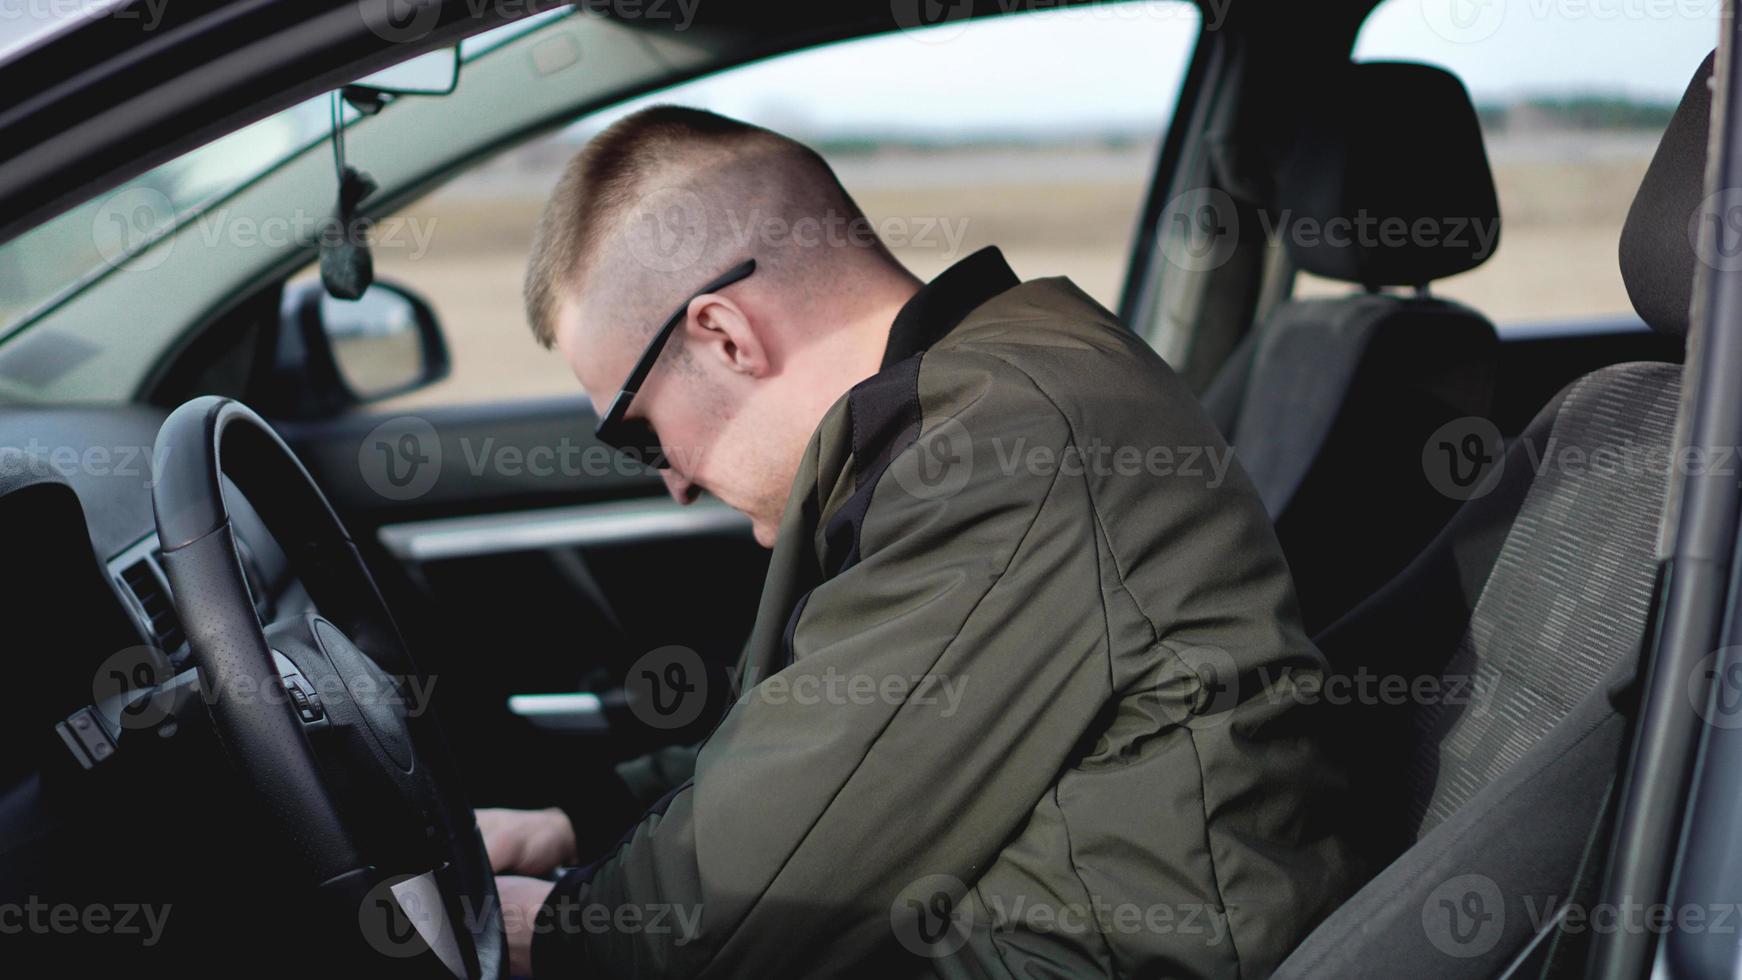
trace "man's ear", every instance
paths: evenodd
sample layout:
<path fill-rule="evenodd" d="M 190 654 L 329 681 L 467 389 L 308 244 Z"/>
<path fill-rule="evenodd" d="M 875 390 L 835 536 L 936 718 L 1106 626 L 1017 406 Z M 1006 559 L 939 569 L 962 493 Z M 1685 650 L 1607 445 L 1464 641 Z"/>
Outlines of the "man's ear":
<path fill-rule="evenodd" d="M 696 297 L 690 304 L 684 328 L 686 333 L 685 342 L 694 357 L 704 360 L 713 359 L 731 371 L 754 378 L 766 376 L 772 369 L 769 346 L 764 335 L 765 328 L 754 322 L 743 308 L 730 298 L 720 294 L 711 293 Z"/>

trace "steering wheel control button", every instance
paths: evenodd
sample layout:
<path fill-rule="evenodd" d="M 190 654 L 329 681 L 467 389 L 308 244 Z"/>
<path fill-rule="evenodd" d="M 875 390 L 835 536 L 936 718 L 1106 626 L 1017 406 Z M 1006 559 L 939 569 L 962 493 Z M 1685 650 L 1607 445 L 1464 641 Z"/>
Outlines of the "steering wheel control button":
<path fill-rule="evenodd" d="M 315 688 L 307 678 L 303 676 L 295 662 L 275 648 L 272 653 L 288 700 L 297 713 L 300 721 L 306 725 L 324 724 L 327 720 L 325 708 Z"/>
<path fill-rule="evenodd" d="M 303 723 L 312 724 L 325 721 L 325 709 L 313 686 L 299 673 L 281 673 L 281 682 L 286 692 L 287 697 Z"/>
<path fill-rule="evenodd" d="M 287 682 L 287 690 L 293 705 L 296 709 L 301 720 L 306 723 L 313 723 L 324 719 L 324 710 L 317 694 L 303 689 L 304 682 L 299 677 L 294 679 L 297 683 Z"/>
<path fill-rule="evenodd" d="M 55 726 L 56 731 L 75 759 L 85 769 L 90 769 L 113 756 L 117 747 L 116 741 L 92 708 L 84 707 L 75 712 L 64 721 Z"/>

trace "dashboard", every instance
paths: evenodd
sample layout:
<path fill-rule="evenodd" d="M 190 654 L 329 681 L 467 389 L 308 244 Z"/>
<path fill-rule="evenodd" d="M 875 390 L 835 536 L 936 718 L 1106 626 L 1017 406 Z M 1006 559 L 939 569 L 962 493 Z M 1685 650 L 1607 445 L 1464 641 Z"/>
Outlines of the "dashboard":
<path fill-rule="evenodd" d="M 60 722 L 101 696 L 105 666 L 123 651 L 146 645 L 161 651 L 178 672 L 187 666 L 188 646 L 163 569 L 153 513 L 151 485 L 156 433 L 166 413 L 140 405 L 10 409 L 0 414 L 0 533 L 8 543 L 8 586 L 0 591 L 0 627 L 13 651 L 14 669 L 32 692 L 23 708 L 0 717 L 0 734 L 32 751 L 0 753 L 0 793 L 61 760 L 54 756 L 71 748 L 45 738 Z M 226 495 L 254 605 L 264 625 L 305 612 L 311 605 L 284 552 L 239 490 L 226 482 Z"/>
<path fill-rule="evenodd" d="M 152 504 L 152 449 L 165 412 L 142 406 L 88 406 L 0 410 L 0 535 L 8 564 L 0 592 L 0 641 L 7 656 L 8 707 L 0 716 L 0 907 L 153 908 L 174 912 L 152 944 L 142 947 L 139 934 L 39 931 L 7 936 L 15 955 L 62 963 L 74 975 L 108 975 L 137 971 L 219 976 L 257 954 L 259 921 L 290 923 L 291 930 L 306 929 L 298 889 L 270 889 L 241 903 L 233 897 L 251 881 L 295 882 L 296 863 L 263 842 L 258 829 L 270 819 L 243 789 L 202 711 L 181 712 L 151 727 L 127 726 L 99 754 L 70 730 L 114 690 L 113 670 L 142 647 L 161 649 L 177 673 L 168 686 L 194 693 L 187 643 L 162 569 Z M 280 547 L 233 485 L 225 491 L 255 609 L 267 623 L 301 615 L 310 602 Z"/>

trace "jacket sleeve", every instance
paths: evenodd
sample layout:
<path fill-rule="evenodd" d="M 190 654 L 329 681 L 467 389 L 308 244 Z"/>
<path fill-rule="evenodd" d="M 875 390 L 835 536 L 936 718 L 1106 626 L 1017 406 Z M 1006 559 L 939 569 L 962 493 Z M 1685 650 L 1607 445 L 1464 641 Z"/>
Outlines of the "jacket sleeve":
<path fill-rule="evenodd" d="M 564 784 L 557 805 L 568 818 L 576 840 L 576 851 L 583 862 L 592 860 L 617 844 L 623 836 L 652 805 L 672 790 L 692 778 L 698 745 L 676 745 L 662 748 L 611 767 L 600 766 L 595 773 L 590 766 Z"/>
<path fill-rule="evenodd" d="M 540 915 L 534 943 L 535 977 L 841 974 L 902 948 L 898 918 L 904 894 L 941 876 L 970 885 L 1026 819 L 1110 699 L 1107 624 L 1099 584 L 1106 557 L 1085 478 L 1028 465 L 1030 452 L 1060 454 L 1071 441 L 1070 425 L 1031 381 L 1000 363 L 950 374 L 956 387 L 926 407 L 924 434 L 866 480 L 874 487 L 858 531 L 857 561 L 809 593 L 792 634 L 793 663 L 769 677 L 753 678 L 697 758 L 693 779 L 656 806 L 614 854 L 561 880 Z"/>

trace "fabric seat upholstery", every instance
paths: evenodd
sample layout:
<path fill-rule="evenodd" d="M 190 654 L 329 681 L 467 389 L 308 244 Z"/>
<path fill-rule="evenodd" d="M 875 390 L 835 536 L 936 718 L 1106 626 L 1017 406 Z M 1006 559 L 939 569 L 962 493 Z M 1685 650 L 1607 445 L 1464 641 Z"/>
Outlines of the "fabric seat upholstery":
<path fill-rule="evenodd" d="M 1428 65 L 1381 62 L 1351 65 L 1305 120 L 1298 143 L 1279 169 L 1273 227 L 1298 269 L 1363 287 L 1349 296 L 1282 303 L 1249 333 L 1207 390 L 1204 401 L 1260 490 L 1292 569 L 1308 630 L 1320 629 L 1398 572 L 1449 519 L 1457 503 L 1422 482 L 1420 448 L 1437 429 L 1457 418 L 1486 415 L 1491 403 L 1500 348 L 1492 326 L 1481 314 L 1457 303 L 1428 296 L 1378 292 L 1386 286 L 1419 286 L 1482 264 L 1498 239 L 1498 206 L 1474 108 L 1457 77 Z"/>
<path fill-rule="evenodd" d="M 1368 860 L 1384 869 L 1310 936 L 1280 968 L 1278 976 L 1390 977 L 1413 972 L 1434 976 L 1495 976 L 1517 957 L 1574 887 L 1620 763 L 1657 576 L 1656 544 L 1667 487 L 1681 384 L 1677 365 L 1636 363 L 1608 367 L 1577 380 L 1546 406 L 1507 453 L 1483 495 L 1464 505 L 1440 535 L 1401 575 L 1318 638 L 1339 676 L 1375 675 L 1436 682 L 1438 696 L 1330 704 L 1339 755 L 1352 772 L 1347 819 Z M 1631 295 L 1656 298 L 1638 310 L 1656 330 L 1678 335 L 1687 329 L 1692 270 L 1653 251 L 1651 261 L 1635 261 L 1640 241 L 1686 225 L 1690 211 L 1635 207 L 1623 232 L 1623 271 Z M 1690 85 L 1648 170 L 1637 200 L 1699 200 L 1709 105 L 1710 58 Z"/>

